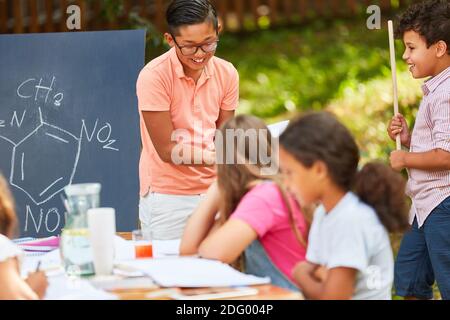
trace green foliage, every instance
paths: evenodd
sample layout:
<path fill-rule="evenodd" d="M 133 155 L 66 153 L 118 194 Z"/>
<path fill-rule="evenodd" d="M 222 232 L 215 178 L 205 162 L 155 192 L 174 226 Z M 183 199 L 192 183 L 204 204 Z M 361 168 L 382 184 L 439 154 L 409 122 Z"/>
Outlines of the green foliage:
<path fill-rule="evenodd" d="M 238 68 L 241 79 L 241 94 L 242 110 L 266 118 L 271 118 L 286 112 L 297 110 L 322 109 L 349 83 L 359 83 L 384 74 L 389 70 L 389 57 L 387 31 L 369 31 L 365 25 L 365 21 L 350 22 L 336 21 L 331 24 L 318 20 L 308 27 L 268 30 L 258 33 L 252 33 L 240 36 L 226 35 L 221 41 L 218 55 L 232 62 Z"/>
<path fill-rule="evenodd" d="M 103 0 L 101 18 L 110 22 L 120 20 L 120 27 L 123 29 L 146 29 L 147 33 L 146 38 L 146 57 L 148 61 L 166 51 L 168 47 L 164 42 L 162 33 L 160 32 L 150 20 L 141 17 L 137 11 L 130 11 L 126 16 L 123 0 Z"/>
<path fill-rule="evenodd" d="M 115 19 L 118 15 L 122 14 L 124 9 L 122 0 L 104 0 L 103 3 L 102 17 L 108 19 L 106 20 L 111 21 Z"/>
<path fill-rule="evenodd" d="M 346 81 L 346 85 L 342 87 L 337 98 L 328 104 L 327 109 L 335 113 L 352 132 L 356 138 L 359 144 L 363 161 L 372 160 L 374 159 L 387 161 L 390 153 L 395 147 L 395 142 L 391 141 L 387 134 L 387 128 L 389 121 L 394 114 L 393 107 L 393 93 L 391 76 L 390 75 L 377 77 L 364 83 L 359 83 Z M 421 81 L 413 79 L 408 71 L 405 70 L 398 73 L 398 89 L 400 112 L 405 116 L 411 128 L 414 121 L 421 95 L 420 85 Z"/>
<path fill-rule="evenodd" d="M 330 23 L 318 21 L 308 27 L 276 29 L 238 36 L 228 34 L 222 37 L 218 54 L 233 63 L 238 69 L 240 76 L 240 113 L 250 113 L 266 119 L 271 122 L 287 118 L 299 111 L 318 110 L 327 109 L 335 112 L 354 134 L 361 148 L 364 162 L 371 159 L 387 160 L 389 153 L 395 146 L 389 139 L 386 132 L 388 121 L 393 116 L 392 87 L 387 30 L 367 30 L 364 19 L 356 21 L 337 21 Z M 398 80 L 400 110 L 412 125 L 421 94 L 419 81 L 413 80 L 401 58 L 403 47 L 402 42 L 397 42 Z"/>
<path fill-rule="evenodd" d="M 128 19 L 130 28 L 137 29 L 146 29 L 147 32 L 146 37 L 146 60 L 149 61 L 158 56 L 162 54 L 168 50 L 168 45 L 164 41 L 163 35 L 160 32 L 150 21 L 139 16 L 139 14 L 132 12 Z"/>

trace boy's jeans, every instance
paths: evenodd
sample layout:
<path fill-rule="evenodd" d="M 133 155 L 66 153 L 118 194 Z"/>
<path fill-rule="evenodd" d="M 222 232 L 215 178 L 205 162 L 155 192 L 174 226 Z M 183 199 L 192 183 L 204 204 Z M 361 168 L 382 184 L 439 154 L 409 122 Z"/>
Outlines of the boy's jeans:
<path fill-rule="evenodd" d="M 400 296 L 410 296 L 423 299 L 433 299 L 432 287 L 436 279 L 443 300 L 450 300 L 450 196 L 436 207 L 427 218 L 423 226 L 419 230 L 416 218 L 410 231 L 406 233 L 402 241 L 395 266 L 395 273 L 394 282 L 397 294 Z"/>

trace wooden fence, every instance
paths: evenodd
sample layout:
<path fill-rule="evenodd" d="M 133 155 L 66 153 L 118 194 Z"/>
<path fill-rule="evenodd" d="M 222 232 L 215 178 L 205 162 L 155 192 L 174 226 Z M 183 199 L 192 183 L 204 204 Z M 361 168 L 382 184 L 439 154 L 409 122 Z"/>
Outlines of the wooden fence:
<path fill-rule="evenodd" d="M 0 33 L 27 33 L 67 31 L 66 22 L 69 16 L 66 11 L 68 7 L 73 4 L 78 5 L 81 10 L 81 30 L 85 31 L 89 30 L 116 29 L 123 27 L 129 20 L 131 13 L 143 19 L 149 21 L 160 30 L 165 30 L 165 9 L 170 0 L 0 0 Z M 282 25 L 303 23 L 311 19 L 320 18 L 326 18 L 349 17 L 365 13 L 368 6 L 372 4 L 379 5 L 384 13 L 385 12 L 404 7 L 415 0 L 290 0 L 212 0 L 219 11 L 224 28 L 229 31 L 237 31 Z"/>

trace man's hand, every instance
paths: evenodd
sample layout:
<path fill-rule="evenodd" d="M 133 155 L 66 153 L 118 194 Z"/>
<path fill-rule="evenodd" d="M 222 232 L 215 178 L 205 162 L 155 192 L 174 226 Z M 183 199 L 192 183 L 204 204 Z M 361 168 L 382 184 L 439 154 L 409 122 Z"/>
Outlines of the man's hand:
<path fill-rule="evenodd" d="M 406 167 L 406 164 L 405 159 L 408 152 L 402 151 L 392 151 L 390 155 L 390 161 L 391 167 L 395 170 L 399 172 Z"/>
<path fill-rule="evenodd" d="M 389 137 L 394 141 L 396 140 L 396 135 L 400 135 L 401 144 L 409 149 L 410 145 L 411 138 L 407 122 L 406 121 L 402 114 L 396 114 L 391 120 L 389 124 L 387 129 Z"/>

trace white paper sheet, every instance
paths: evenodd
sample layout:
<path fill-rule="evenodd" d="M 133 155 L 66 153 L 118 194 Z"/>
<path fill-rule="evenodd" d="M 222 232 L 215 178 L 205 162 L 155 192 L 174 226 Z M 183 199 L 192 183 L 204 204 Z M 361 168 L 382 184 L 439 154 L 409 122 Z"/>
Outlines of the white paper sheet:
<path fill-rule="evenodd" d="M 87 280 L 74 277 L 69 277 L 64 274 L 59 248 L 49 253 L 38 256 L 24 256 L 21 272 L 24 277 L 30 272 L 34 272 L 40 260 L 40 269 L 47 272 L 49 284 L 45 299 L 50 300 L 104 300 L 117 299 L 117 297 L 102 290 L 97 289 Z M 134 262 L 145 261 L 143 260 L 134 260 L 134 245 L 132 241 L 127 241 L 120 237 L 116 237 L 114 243 L 116 254 L 116 262 L 121 261 Z M 155 257 L 164 257 L 178 255 L 180 240 L 172 240 L 168 241 L 154 240 L 154 253 Z M 140 271 L 134 273 L 130 271 L 135 276 L 141 276 L 147 273 Z M 148 280 L 142 283 L 147 284 L 152 282 Z M 137 269 L 131 266 L 130 270 Z M 116 268 L 115 272 L 121 270 Z M 155 261 L 160 259 L 150 259 Z M 136 282 L 138 279 L 132 280 Z"/>
<path fill-rule="evenodd" d="M 114 240 L 115 250 L 115 261 L 127 260 L 134 259 L 135 257 L 133 242 L 131 241 L 124 240 L 124 239 L 118 236 L 116 236 Z"/>
<path fill-rule="evenodd" d="M 59 249 L 58 249 L 42 255 L 36 256 L 30 256 L 26 255 L 23 260 L 21 268 L 21 274 L 25 277 L 28 273 L 36 271 L 36 268 L 40 260 L 41 263 L 40 266 L 40 270 L 45 271 L 49 277 L 52 274 L 64 272 L 63 271 L 62 263 Z"/>
<path fill-rule="evenodd" d="M 285 121 L 284 121 L 270 125 L 268 127 L 273 137 L 279 137 L 287 127 L 289 123 L 289 121 L 287 120 Z"/>
<path fill-rule="evenodd" d="M 65 275 L 58 275 L 60 276 L 48 277 L 49 285 L 46 293 L 45 300 L 116 300 L 119 298 L 112 294 L 106 292 L 102 290 L 96 289 L 86 280 L 74 277 L 68 277 Z"/>
<path fill-rule="evenodd" d="M 180 258 L 145 259 L 122 262 L 128 267 L 137 269 L 147 274 L 159 285 L 165 287 L 215 287 L 234 286 L 257 285 L 270 283 L 270 278 L 266 277 L 262 278 L 244 274 L 221 262 L 212 260 L 197 258 L 184 257 Z"/>
<path fill-rule="evenodd" d="M 181 241 L 181 239 L 176 239 L 178 240 L 154 240 L 153 243 L 154 254 L 155 258 L 173 256 L 179 256 L 179 249 Z"/>

